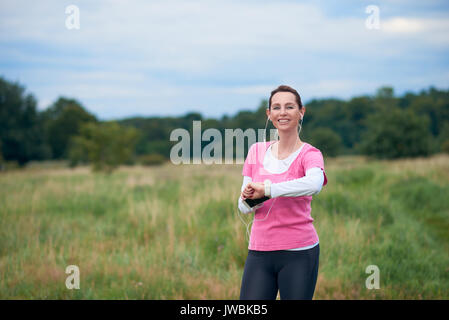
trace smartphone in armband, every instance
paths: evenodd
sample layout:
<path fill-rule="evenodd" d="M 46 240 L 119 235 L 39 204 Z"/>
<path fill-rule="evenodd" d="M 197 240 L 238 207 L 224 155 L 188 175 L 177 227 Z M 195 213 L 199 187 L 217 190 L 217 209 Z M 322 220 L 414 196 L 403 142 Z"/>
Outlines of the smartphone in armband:
<path fill-rule="evenodd" d="M 257 205 L 266 201 L 267 200 L 271 199 L 265 195 L 264 197 L 256 199 L 252 199 L 246 198 L 248 199 L 243 200 L 244 205 L 249 209 L 252 209 Z"/>

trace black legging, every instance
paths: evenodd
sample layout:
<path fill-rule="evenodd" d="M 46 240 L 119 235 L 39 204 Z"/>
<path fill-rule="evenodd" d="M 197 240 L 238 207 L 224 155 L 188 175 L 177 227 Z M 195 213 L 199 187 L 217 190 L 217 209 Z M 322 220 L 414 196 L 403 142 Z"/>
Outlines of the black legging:
<path fill-rule="evenodd" d="M 275 300 L 279 289 L 281 299 L 310 300 L 313 298 L 318 272 L 319 260 L 319 244 L 314 247 L 309 249 L 296 251 L 278 250 L 280 251 L 257 251 L 249 250 L 244 269 L 240 295 L 241 300 Z"/>

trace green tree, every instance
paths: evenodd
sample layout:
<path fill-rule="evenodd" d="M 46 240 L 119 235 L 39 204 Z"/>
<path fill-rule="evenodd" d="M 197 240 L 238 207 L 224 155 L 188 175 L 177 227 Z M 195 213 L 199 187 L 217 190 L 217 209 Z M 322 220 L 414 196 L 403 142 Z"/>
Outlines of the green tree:
<path fill-rule="evenodd" d="M 333 129 L 320 127 L 312 130 L 308 136 L 311 136 L 307 140 L 314 146 L 321 150 L 324 156 L 329 156 L 333 157 L 337 156 L 342 148 L 342 141 L 341 137 L 332 130 Z"/>
<path fill-rule="evenodd" d="M 319 100 L 315 99 L 306 105 L 306 110 L 301 134 L 304 134 L 304 137 L 311 137 L 306 139 L 311 141 L 314 129 L 319 128 L 328 128 L 340 136 L 344 145 L 350 149 L 352 142 L 349 135 L 353 132 L 354 123 L 349 120 L 348 117 L 349 112 L 345 108 L 347 104 L 345 101 L 334 99 L 325 99 Z"/>
<path fill-rule="evenodd" d="M 449 122 L 443 123 L 441 131 L 438 137 L 436 142 L 438 147 L 437 147 L 438 152 L 443 151 L 441 152 L 449 153 Z"/>
<path fill-rule="evenodd" d="M 86 160 L 91 163 L 94 171 L 104 171 L 109 173 L 120 165 L 129 162 L 134 155 L 135 147 L 138 137 L 138 131 L 134 128 L 120 126 L 116 121 L 111 122 L 101 123 L 88 122 L 81 125 L 80 134 L 72 138 L 69 154 L 72 165 L 76 165 L 79 161 Z"/>
<path fill-rule="evenodd" d="M 416 114 L 421 115 L 426 115 L 430 118 L 429 129 L 435 137 L 439 135 L 442 131 L 445 124 L 449 122 L 449 92 L 440 91 L 434 88 L 431 88 L 427 91 L 422 91 L 420 95 L 415 97 L 410 101 L 409 108 L 413 110 Z"/>
<path fill-rule="evenodd" d="M 376 93 L 376 98 L 383 99 L 393 99 L 394 97 L 394 89 L 391 87 L 387 86 L 383 86 L 378 89 Z"/>
<path fill-rule="evenodd" d="M 57 101 L 46 110 L 42 112 L 42 118 L 44 123 L 46 140 L 47 140 L 52 152 L 52 157 L 56 159 L 66 158 L 70 139 L 79 133 L 80 128 L 83 123 L 97 121 L 94 115 L 90 114 L 79 102 L 74 99 L 71 99 L 60 97 Z"/>
<path fill-rule="evenodd" d="M 364 122 L 364 119 L 369 115 L 375 113 L 375 109 L 372 98 L 364 96 L 353 98 L 346 103 L 343 107 L 344 119 L 340 125 L 338 126 L 340 130 L 336 133 L 341 137 L 344 142 L 346 148 L 349 150 L 353 149 L 355 144 L 359 142 L 360 136 L 366 129 Z"/>
<path fill-rule="evenodd" d="M 428 129 L 429 121 L 428 116 L 418 116 L 410 110 L 402 110 L 398 108 L 393 108 L 386 113 L 380 112 L 367 117 L 366 122 L 367 129 L 362 136 L 360 145 L 358 147 L 361 152 L 367 155 L 379 158 L 390 158 L 388 159 L 407 157 L 427 156 L 430 152 L 431 135 Z"/>
<path fill-rule="evenodd" d="M 0 171 L 4 170 L 3 169 L 3 167 L 4 159 L 2 153 L 2 146 L 1 148 L 2 143 L 0 139 Z"/>
<path fill-rule="evenodd" d="M 11 83 L 0 76 L 0 129 L 1 151 L 5 161 L 16 161 L 22 165 L 31 160 L 38 160 L 46 158 L 49 154 L 49 150 L 45 143 L 41 124 L 37 110 L 37 102 L 33 95 L 25 93 L 25 88 L 18 83 Z"/>

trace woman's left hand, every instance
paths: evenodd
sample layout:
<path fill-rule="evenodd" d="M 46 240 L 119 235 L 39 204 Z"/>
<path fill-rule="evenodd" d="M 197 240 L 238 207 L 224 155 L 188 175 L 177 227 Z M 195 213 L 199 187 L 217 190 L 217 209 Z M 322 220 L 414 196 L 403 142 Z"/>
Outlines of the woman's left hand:
<path fill-rule="evenodd" d="M 251 196 L 248 196 L 248 198 L 252 199 L 256 199 L 264 197 L 265 193 L 265 188 L 264 183 L 260 182 L 251 182 L 247 185 L 247 189 L 249 187 L 253 189 L 254 191 Z"/>

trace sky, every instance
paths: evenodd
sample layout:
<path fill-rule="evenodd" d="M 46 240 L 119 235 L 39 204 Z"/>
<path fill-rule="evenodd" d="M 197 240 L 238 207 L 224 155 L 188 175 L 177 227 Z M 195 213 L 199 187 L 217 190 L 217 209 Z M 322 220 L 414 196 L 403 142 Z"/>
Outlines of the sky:
<path fill-rule="evenodd" d="M 136 116 L 180 116 L 190 112 L 199 112 L 205 117 L 218 118 L 226 114 L 233 115 L 242 110 L 255 110 L 277 85 L 287 84 L 298 90 L 304 103 L 316 98 L 349 98 L 361 95 L 373 95 L 380 86 L 393 86 L 396 96 L 433 87 L 449 90 L 449 0 L 396 0 L 384 1 L 342 0 L 302 1 L 280 0 L 267 1 L 257 0 L 205 0 L 121 1 L 117 0 L 77 1 L 48 0 L 44 1 L 2 0 L 0 4 L 0 76 L 10 81 L 17 81 L 38 99 L 38 110 L 44 110 L 61 96 L 75 99 L 102 120 L 121 119 Z M 77 21 L 75 11 L 65 11 L 70 6 L 75 6 L 79 13 Z M 71 27 L 79 20 L 79 29 Z"/>

